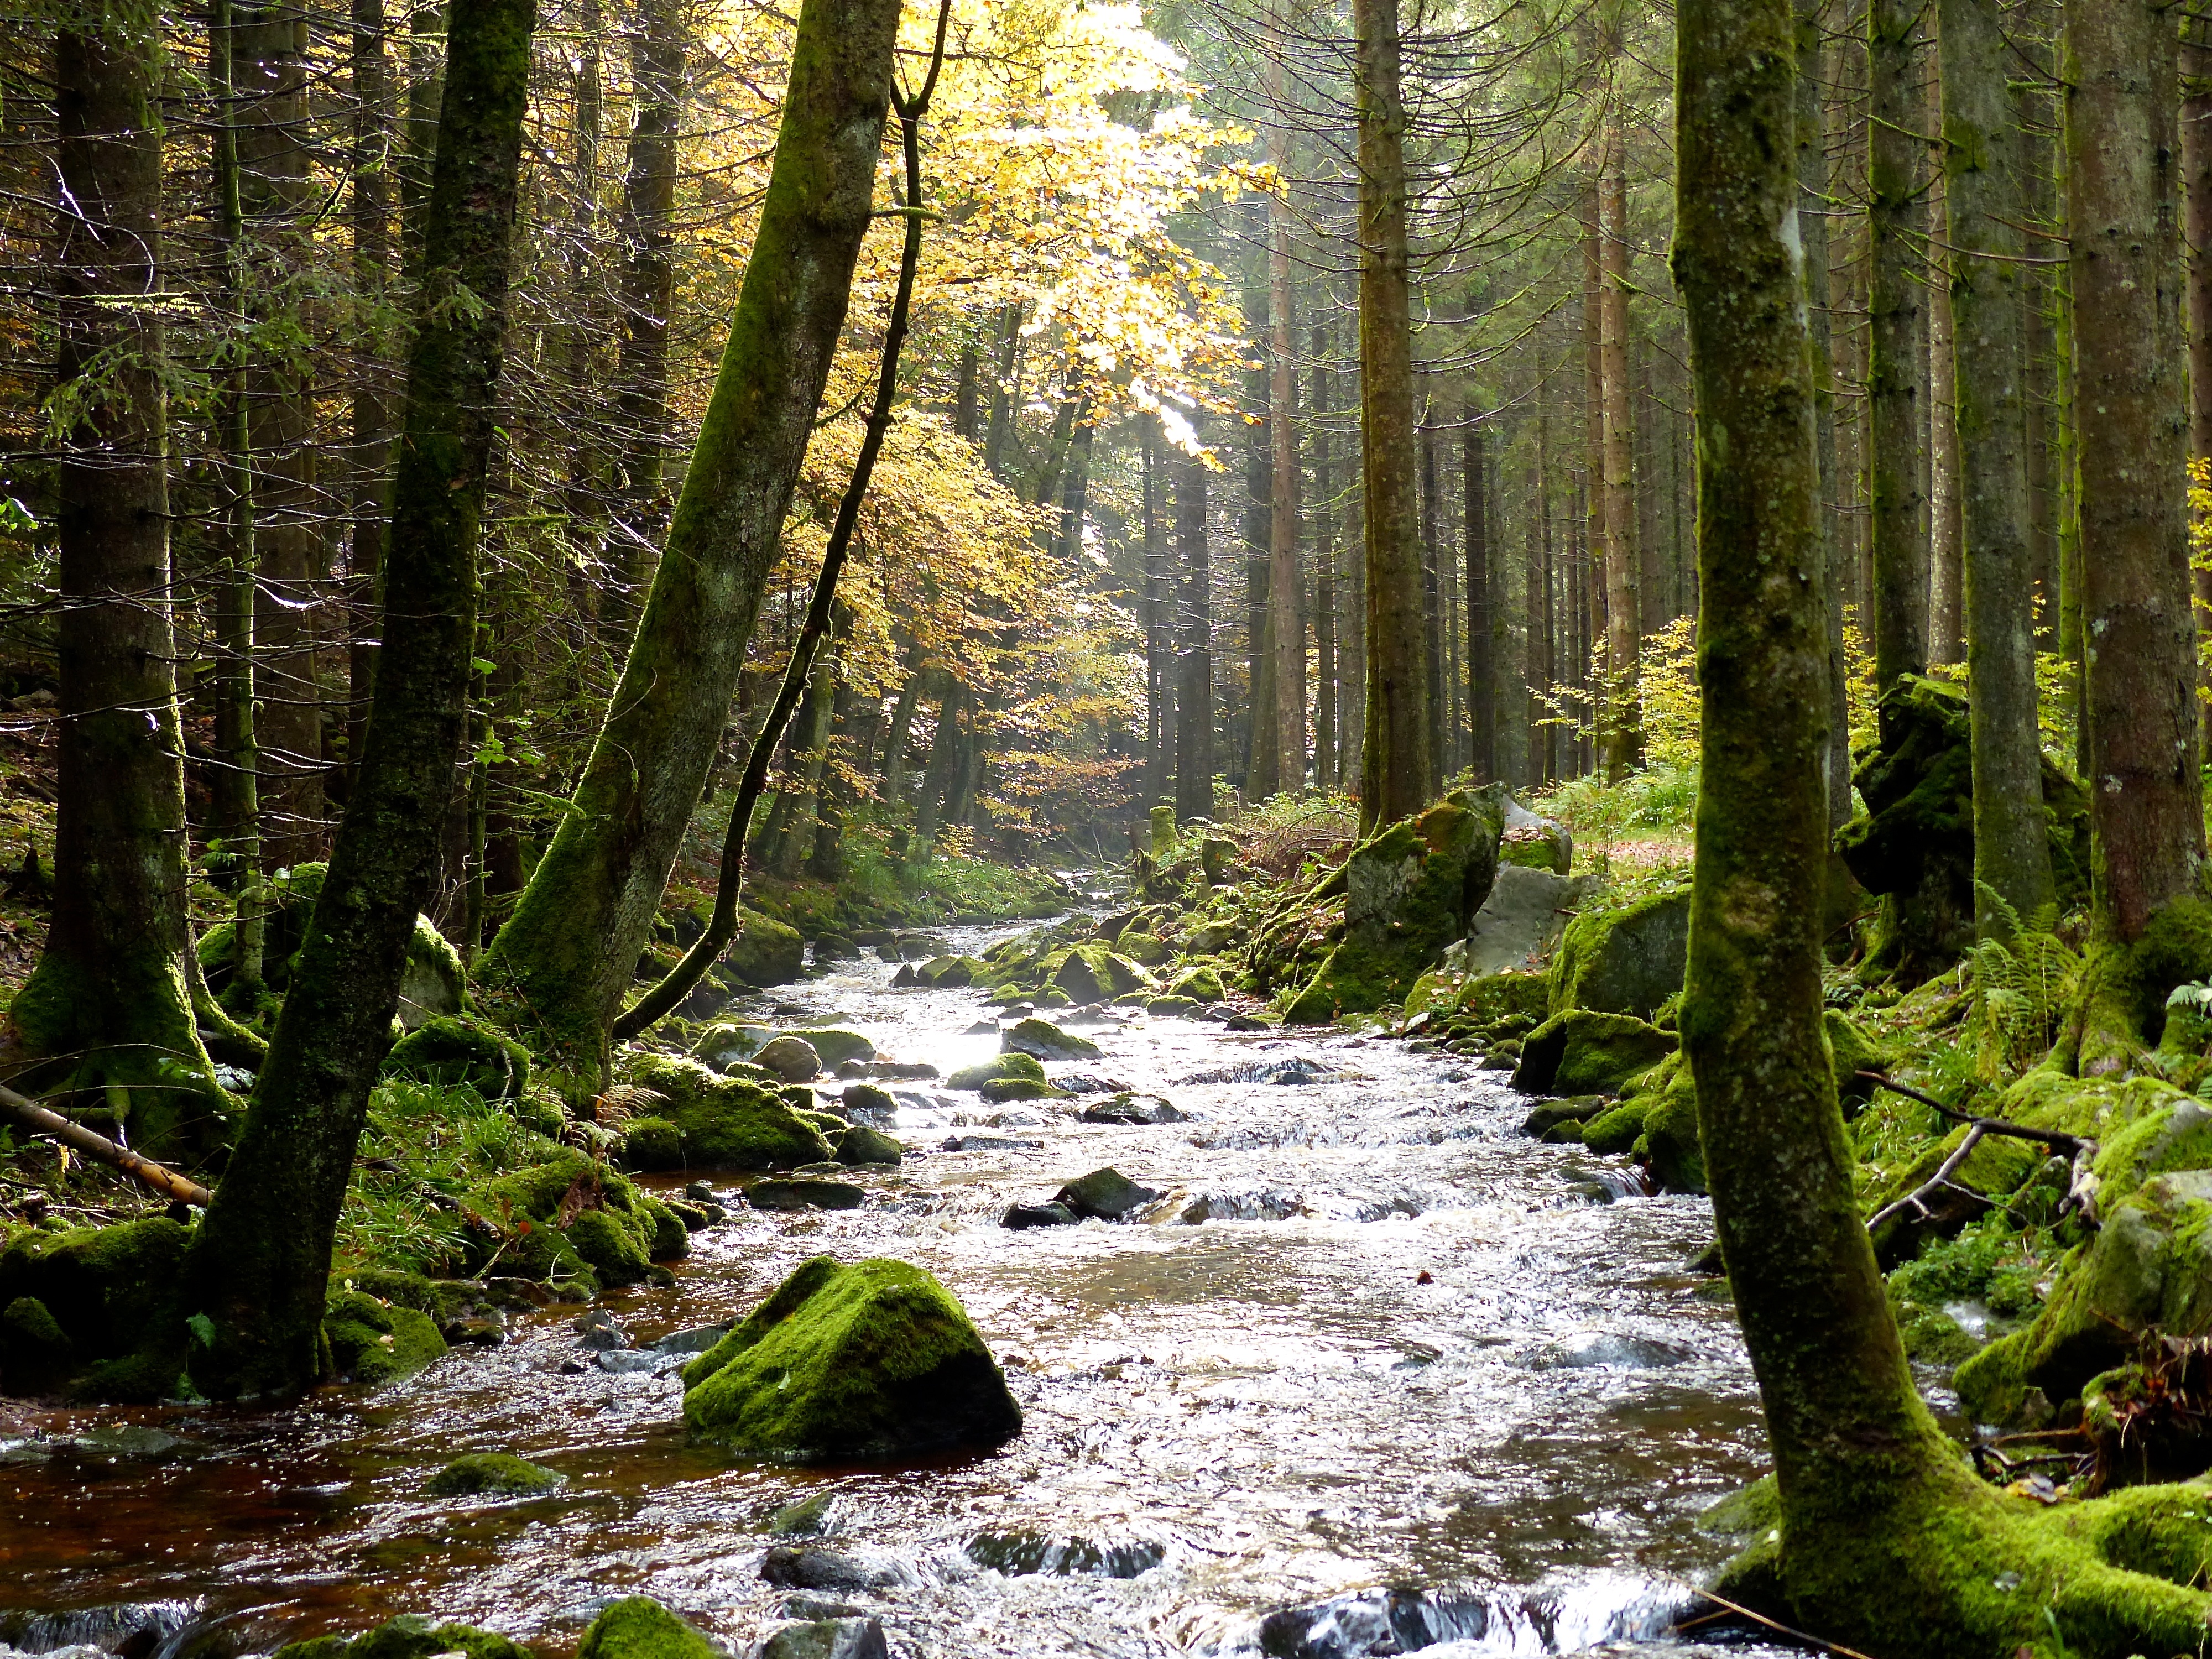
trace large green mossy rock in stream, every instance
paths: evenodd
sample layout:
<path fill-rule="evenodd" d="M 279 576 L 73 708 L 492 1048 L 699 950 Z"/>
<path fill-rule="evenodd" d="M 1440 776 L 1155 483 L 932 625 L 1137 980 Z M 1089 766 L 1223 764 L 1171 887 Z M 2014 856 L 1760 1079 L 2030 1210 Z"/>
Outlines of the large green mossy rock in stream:
<path fill-rule="evenodd" d="M 577 1659 L 721 1659 L 720 1651 L 700 1632 L 664 1606 L 648 1597 L 635 1596 L 616 1601 L 601 1609 L 584 1634 L 577 1651 Z"/>
<path fill-rule="evenodd" d="M 15 1395 L 60 1395 L 91 1402 L 149 1403 L 179 1396 L 187 1334 L 176 1297 L 191 1233 L 184 1225 L 163 1217 L 103 1227 L 23 1235 L 0 1253 L 0 1389 Z"/>
<path fill-rule="evenodd" d="M 804 1263 L 750 1316 L 684 1370 L 685 1420 L 694 1438 L 757 1457 L 800 1462 L 899 1457 L 950 1449 L 995 1447 L 1021 1432 L 1022 1413 L 981 1338 L 956 1299 L 929 1273 L 901 1261 L 874 1258 L 846 1265 L 825 1255 Z"/>
<path fill-rule="evenodd" d="M 642 1103 L 647 1127 L 629 1137 L 624 1160 L 633 1169 L 649 1170 L 690 1169 L 747 1171 L 781 1171 L 831 1158 L 830 1144 L 822 1132 L 776 1090 L 744 1078 L 719 1076 L 699 1062 L 646 1053 L 626 1056 L 620 1066 L 626 1082 L 657 1098 Z"/>
<path fill-rule="evenodd" d="M 334 1279 L 325 1306 L 322 1331 L 337 1381 L 380 1389 L 417 1374 L 449 1351 L 434 1322 L 416 1309 L 383 1299 Z"/>
<path fill-rule="evenodd" d="M 612 1169 L 576 1151 L 562 1146 L 538 1164 L 501 1176 L 471 1190 L 464 1201 L 469 1211 L 489 1222 L 497 1238 L 495 1255 L 501 1273 L 555 1281 L 582 1279 L 608 1287 L 637 1284 L 653 1275 L 653 1261 L 678 1258 L 689 1252 L 688 1231 L 676 1212 Z"/>
<path fill-rule="evenodd" d="M 1563 930 L 1552 957 L 1548 1010 L 1553 1016 L 1577 1008 L 1650 1020 L 1684 986 L 1690 904 L 1689 882 L 1666 880 L 1653 885 L 1621 889 L 1589 897 Z"/>
<path fill-rule="evenodd" d="M 1512 1085 L 1525 1095 L 1621 1095 L 1626 1085 L 1676 1051 L 1676 1035 L 1630 1015 L 1574 1008 L 1553 1016 L 1525 1036 Z"/>
<path fill-rule="evenodd" d="M 495 1632 L 459 1624 L 441 1624 L 422 1614 L 402 1615 L 358 1636 L 327 1635 L 284 1645 L 277 1650 L 274 1659 L 434 1659 L 434 1656 L 457 1654 L 466 1659 L 532 1659 L 532 1650 Z"/>
<path fill-rule="evenodd" d="M 1503 785 L 1455 792 L 1417 816 L 1392 825 L 1353 849 L 1341 872 L 1344 908 L 1343 934 L 1307 984 L 1288 1000 L 1285 1023 L 1310 1024 L 1401 1003 L 1418 979 L 1441 961 L 1447 947 L 1464 936 L 1494 883 L 1505 815 Z"/>

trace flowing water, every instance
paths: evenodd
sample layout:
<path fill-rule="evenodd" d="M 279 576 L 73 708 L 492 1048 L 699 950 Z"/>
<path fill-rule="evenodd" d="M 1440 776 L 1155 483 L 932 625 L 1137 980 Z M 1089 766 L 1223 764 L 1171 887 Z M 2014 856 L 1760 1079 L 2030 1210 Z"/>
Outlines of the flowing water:
<path fill-rule="evenodd" d="M 1686 1659 L 1667 1633 L 1723 1549 L 1693 1526 L 1701 1508 L 1759 1470 L 1763 1433 L 1734 1321 L 1684 1265 L 1711 1236 L 1704 1200 L 1641 1197 L 1620 1165 L 1516 1134 L 1528 1103 L 1470 1062 L 1359 1036 L 1230 1033 L 1200 1021 L 1146 1018 L 1098 1036 L 1105 1060 L 1049 1067 L 1158 1091 L 1192 1121 L 1136 1127 L 1081 1123 L 1060 1101 L 1001 1109 L 900 1083 L 903 1168 L 857 1176 L 872 1194 L 860 1211 L 793 1214 L 744 1210 L 695 1238 L 675 1284 L 604 1298 L 635 1343 L 741 1314 L 806 1256 L 894 1255 L 927 1267 L 957 1294 L 1006 1367 L 1028 1426 L 1001 1452 L 890 1468 L 795 1469 L 741 1463 L 684 1443 L 674 1358 L 621 1374 L 584 1364 L 570 1308 L 520 1317 L 504 1346 L 459 1350 L 411 1382 L 368 1399 L 337 1391 L 277 1415 L 209 1409 L 33 1414 L 0 1443 L 0 1634 L 33 1650 L 99 1639 L 137 1659 L 263 1651 L 286 1638 L 418 1610 L 489 1626 L 560 1653 L 609 1596 L 648 1592 L 742 1646 L 792 1595 L 762 1576 L 773 1516 L 800 1498 L 826 1497 L 814 1595 L 881 1612 L 896 1651 L 933 1656 L 1659 1652 Z M 891 967 L 869 959 L 732 1010 L 757 1017 L 782 1004 L 859 1027 L 889 1056 L 951 1068 L 995 1052 L 978 993 L 890 989 Z M 1177 1196 L 1176 1221 L 1008 1231 L 1000 1214 L 1103 1164 Z M 514 1451 L 568 1476 L 557 1494 L 521 1501 L 428 1499 L 426 1476 L 464 1450 Z M 1295 1056 L 1340 1074 L 1317 1082 L 1190 1081 Z M 1011 929 L 954 931 L 954 947 L 975 951 Z M 136 1613 L 51 1617 L 125 1602 Z"/>

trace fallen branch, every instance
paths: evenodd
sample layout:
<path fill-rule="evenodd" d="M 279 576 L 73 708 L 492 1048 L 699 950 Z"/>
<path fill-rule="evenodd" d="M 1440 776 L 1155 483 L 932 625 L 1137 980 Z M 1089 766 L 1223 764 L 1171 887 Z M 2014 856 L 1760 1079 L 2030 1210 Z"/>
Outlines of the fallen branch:
<path fill-rule="evenodd" d="M 38 1133 L 48 1134 L 93 1158 L 133 1176 L 159 1195 L 204 1209 L 212 1201 L 210 1191 L 187 1177 L 143 1158 L 129 1149 L 5 1087 L 0 1087 L 0 1115 L 20 1123 Z"/>
<path fill-rule="evenodd" d="M 1854 1078 L 1873 1083 L 1927 1106 L 1946 1118 L 1969 1126 L 1969 1133 L 1928 1182 L 1876 1212 L 1868 1224 L 1870 1233 L 1905 1208 L 1917 1208 L 1924 1217 L 1928 1212 L 1924 1200 L 1948 1182 L 1978 1140 L 1984 1135 L 2001 1135 L 2044 1145 L 2070 1157 L 2069 1188 L 2058 1210 L 2061 1216 L 2078 1212 L 2091 1226 L 2097 1224 L 2095 1200 L 2100 1182 L 2092 1167 L 2098 1148 L 2094 1140 L 2057 1131 L 2045 1130 L 1964 1112 L 1911 1086 L 1897 1083 L 1881 1073 L 1860 1068 Z M 1987 1200 L 1988 1195 L 1977 1193 L 1972 1196 Z"/>
<path fill-rule="evenodd" d="M 1729 1613 L 1740 1617 L 1800 1644 L 1847 1659 L 1871 1659 L 1858 1650 L 1793 1628 L 1708 1589 L 1677 1577 L 1675 1581 L 1693 1594 L 1712 1602 Z M 1722 1616 L 1711 1613 L 1699 1618 L 1680 1620 L 1671 1628 L 1675 1634 Z"/>

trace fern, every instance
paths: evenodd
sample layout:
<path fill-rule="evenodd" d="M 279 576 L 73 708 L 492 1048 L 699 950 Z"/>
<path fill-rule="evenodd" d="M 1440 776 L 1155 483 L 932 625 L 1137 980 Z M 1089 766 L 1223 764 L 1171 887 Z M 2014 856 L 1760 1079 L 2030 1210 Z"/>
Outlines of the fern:
<path fill-rule="evenodd" d="M 1982 938 L 1967 952 L 1966 965 L 1972 998 L 1969 1023 L 1975 1068 L 1984 1083 L 1996 1083 L 2015 1075 L 2038 1061 L 2055 1043 L 2081 964 L 2080 956 L 2056 934 L 2057 907 L 2047 903 L 2027 920 L 1993 887 L 1977 880 L 1977 897 L 1987 914 L 2003 925 L 2003 937 Z"/>

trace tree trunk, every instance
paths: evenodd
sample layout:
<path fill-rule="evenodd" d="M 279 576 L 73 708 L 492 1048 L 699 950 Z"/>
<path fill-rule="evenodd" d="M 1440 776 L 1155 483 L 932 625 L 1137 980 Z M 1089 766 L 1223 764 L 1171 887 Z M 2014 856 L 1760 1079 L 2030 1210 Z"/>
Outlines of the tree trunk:
<path fill-rule="evenodd" d="M 1416 441 L 1411 337 L 1404 141 L 1407 121 L 1401 100 L 1398 0 L 1353 0 L 1359 210 L 1363 508 L 1365 556 L 1367 686 L 1359 816 L 1364 832 L 1410 815 L 1426 805 L 1432 792 L 1424 669 L 1422 567 L 1413 475 Z"/>
<path fill-rule="evenodd" d="M 1437 445 L 1434 432 L 1425 422 L 1419 432 L 1419 542 L 1425 680 L 1426 763 L 1431 780 L 1439 780 L 1444 775 L 1443 738 L 1448 722 L 1443 655 L 1443 631 L 1438 579 Z"/>
<path fill-rule="evenodd" d="M 629 642 L 668 520 L 665 465 L 669 420 L 669 320 L 673 301 L 673 222 L 685 41 L 675 0 L 644 0 L 630 45 L 636 106 L 629 143 L 621 226 L 624 255 L 617 301 L 623 330 L 617 374 L 621 479 L 613 526 L 613 586 L 601 599 L 601 634 L 610 649 L 620 653 Z"/>
<path fill-rule="evenodd" d="M 2193 15 L 2183 21 L 2180 142 L 2185 185 L 2190 380 L 2189 453 L 2193 460 L 2212 464 L 2212 24 Z M 2212 653 L 2200 652 L 2199 753 L 2212 755 Z M 2193 572 L 2197 624 L 2200 636 L 2212 631 L 2212 562 Z"/>
<path fill-rule="evenodd" d="M 1954 665 L 1965 659 L 1964 532 L 1953 289 L 1956 258 L 1949 250 L 1932 245 L 1927 258 L 1929 466 L 1929 657 L 1932 664 Z M 1929 208 L 1939 234 L 1948 221 L 1948 168 L 1938 168 Z M 1930 97 L 1930 126 L 1942 118 Z"/>
<path fill-rule="evenodd" d="M 192 1298 L 213 1326 L 191 1354 L 193 1382 L 213 1399 L 290 1396 L 314 1382 L 331 1246 L 377 1071 L 386 1049 L 415 919 L 435 884 L 439 836 L 466 720 L 476 607 L 476 555 L 495 419 L 532 23 L 532 0 L 455 0 L 425 246 L 386 578 L 388 602 L 378 679 L 360 770 L 246 1122 L 189 1257 Z M 477 303 L 454 303 L 464 288 Z"/>
<path fill-rule="evenodd" d="M 1176 803 L 1178 820 L 1212 817 L 1213 727 L 1211 688 L 1211 575 L 1209 565 L 1206 468 L 1196 458 L 1182 457 L 1176 468 L 1175 518 L 1176 556 L 1183 576 L 1179 602 L 1181 646 L 1176 657 Z"/>
<path fill-rule="evenodd" d="M 64 435 L 54 476 L 60 556 L 58 778 L 52 921 L 41 957 L 0 1031 L 0 1066 L 7 1078 L 125 1125 L 137 1149 L 159 1158 L 216 1140 L 223 1102 L 196 1030 L 184 954 L 191 948 L 185 896 L 185 812 L 172 621 L 166 406 L 160 310 L 137 301 L 160 292 L 163 54 L 154 8 L 119 3 L 56 37 L 54 64 L 59 190 L 57 371 L 59 386 L 102 373 L 106 396 L 91 401 Z"/>
<path fill-rule="evenodd" d="M 1326 794 L 1336 792 L 1340 781 L 1336 717 L 1339 695 L 1336 562 L 1337 548 L 1329 513 L 1336 489 L 1327 423 L 1334 410 L 1326 361 L 1328 337 L 1324 325 L 1316 322 L 1310 332 L 1314 373 L 1311 407 L 1314 418 L 1312 441 L 1316 510 L 1313 520 L 1316 544 L 1313 553 L 1316 681 L 1313 700 L 1315 735 L 1314 775 L 1316 790 Z"/>
<path fill-rule="evenodd" d="M 1245 428 L 1245 507 L 1243 523 L 1246 584 L 1247 697 L 1242 716 L 1244 723 L 1243 770 L 1240 781 L 1246 800 L 1258 802 L 1280 791 L 1279 749 L 1276 738 L 1278 704 L 1275 689 L 1276 657 L 1271 601 L 1273 465 L 1272 441 L 1273 381 L 1264 359 L 1252 368 L 1248 380 L 1250 420 Z M 1246 291 L 1246 322 L 1255 339 L 1272 339 L 1272 307 L 1269 289 L 1261 281 Z M 1266 240 L 1263 219 L 1257 239 Z"/>
<path fill-rule="evenodd" d="M 1016 380 L 1023 307 L 1018 301 L 1005 306 L 1000 315 L 1000 333 L 988 422 L 983 446 L 983 458 L 987 470 L 1002 483 L 1007 481 L 1005 447 L 1012 435 L 1019 390 Z"/>
<path fill-rule="evenodd" d="M 1940 21 L 1948 228 L 1954 272 L 1951 295 L 1973 778 L 1973 833 L 1978 930 L 1985 938 L 2009 932 L 1982 887 L 1994 890 L 2026 924 L 2053 897 L 2052 875 L 2042 796 L 2028 529 L 2023 345 L 2024 237 L 2017 134 L 2024 113 L 2008 88 L 2011 64 L 1996 0 L 1942 0 Z"/>
<path fill-rule="evenodd" d="M 1304 628 L 1299 613 L 1302 585 L 1298 566 L 1299 487 L 1289 215 L 1280 198 L 1270 194 L 1270 417 L 1272 445 L 1268 598 L 1274 706 L 1272 720 L 1277 755 L 1274 769 L 1279 788 L 1296 793 L 1304 790 L 1307 764 Z M 1279 122 L 1271 127 L 1270 148 L 1279 169 L 1288 175 L 1287 129 Z"/>
<path fill-rule="evenodd" d="M 1471 398 L 1465 409 L 1463 438 L 1466 627 L 1472 739 L 1472 764 L 1478 784 L 1499 778 L 1496 732 L 1497 688 L 1492 648 L 1492 605 L 1488 526 L 1487 432 Z"/>
<path fill-rule="evenodd" d="M 1867 0 L 1869 100 L 1868 157 L 1869 273 L 1869 353 L 1866 386 L 1870 540 L 1875 585 L 1875 648 L 1877 686 L 1887 690 L 1902 675 L 1925 673 L 1928 665 L 1926 562 L 1928 543 L 1923 529 L 1918 435 L 1920 291 L 1912 235 L 1917 191 L 1917 127 L 1923 106 L 1916 94 L 1913 33 L 1920 11 L 1908 0 Z"/>
<path fill-rule="evenodd" d="M 355 102 L 351 191 L 355 288 L 352 491 L 350 512 L 349 693 L 346 725 L 348 767 L 357 767 L 373 680 L 378 588 L 385 543 L 387 476 L 391 459 L 392 413 L 386 380 L 391 343 L 385 318 L 392 261 L 390 140 L 392 110 L 384 0 L 353 0 L 351 46 Z"/>
<path fill-rule="evenodd" d="M 1608 781 L 1619 782 L 1641 761 L 1642 742 L 1638 675 L 1642 606 L 1640 555 L 1633 532 L 1636 520 L 1630 422 L 1628 353 L 1628 259 L 1624 142 L 1616 118 L 1608 120 L 1598 198 L 1602 279 L 1600 295 L 1601 353 L 1603 386 L 1601 456 L 1605 546 L 1607 698 L 1612 708 L 1603 726 L 1606 735 L 1605 769 Z"/>
<path fill-rule="evenodd" d="M 1830 742 L 1826 773 L 1828 822 L 1832 831 L 1847 821 L 1852 811 L 1844 618 L 1846 568 L 1844 538 L 1838 534 L 1835 399 L 1830 318 L 1831 272 L 1826 206 L 1828 191 L 1823 70 L 1826 0 L 1794 0 L 1793 16 L 1798 59 L 1795 95 L 1798 225 L 1804 253 L 1809 343 L 1814 378 L 1820 503 L 1815 523 L 1827 585 Z"/>
<path fill-rule="evenodd" d="M 1146 672 L 1146 720 L 1144 801 L 1147 808 L 1167 799 L 1172 772 L 1173 727 L 1172 693 L 1170 681 L 1172 647 L 1170 617 L 1170 590 L 1163 496 L 1167 467 L 1161 456 L 1161 428 L 1158 418 L 1146 418 L 1140 425 L 1141 520 L 1143 549 L 1143 619 Z"/>
<path fill-rule="evenodd" d="M 892 0 L 810 0 L 802 11 L 770 183 L 721 367 L 629 656 L 568 814 L 484 961 L 481 976 L 515 1024 L 531 1026 L 589 1079 L 603 1070 L 607 1030 L 619 1007 L 717 748 L 846 313 L 854 263 L 872 214 L 873 182 L 888 103 L 897 9 Z"/>

